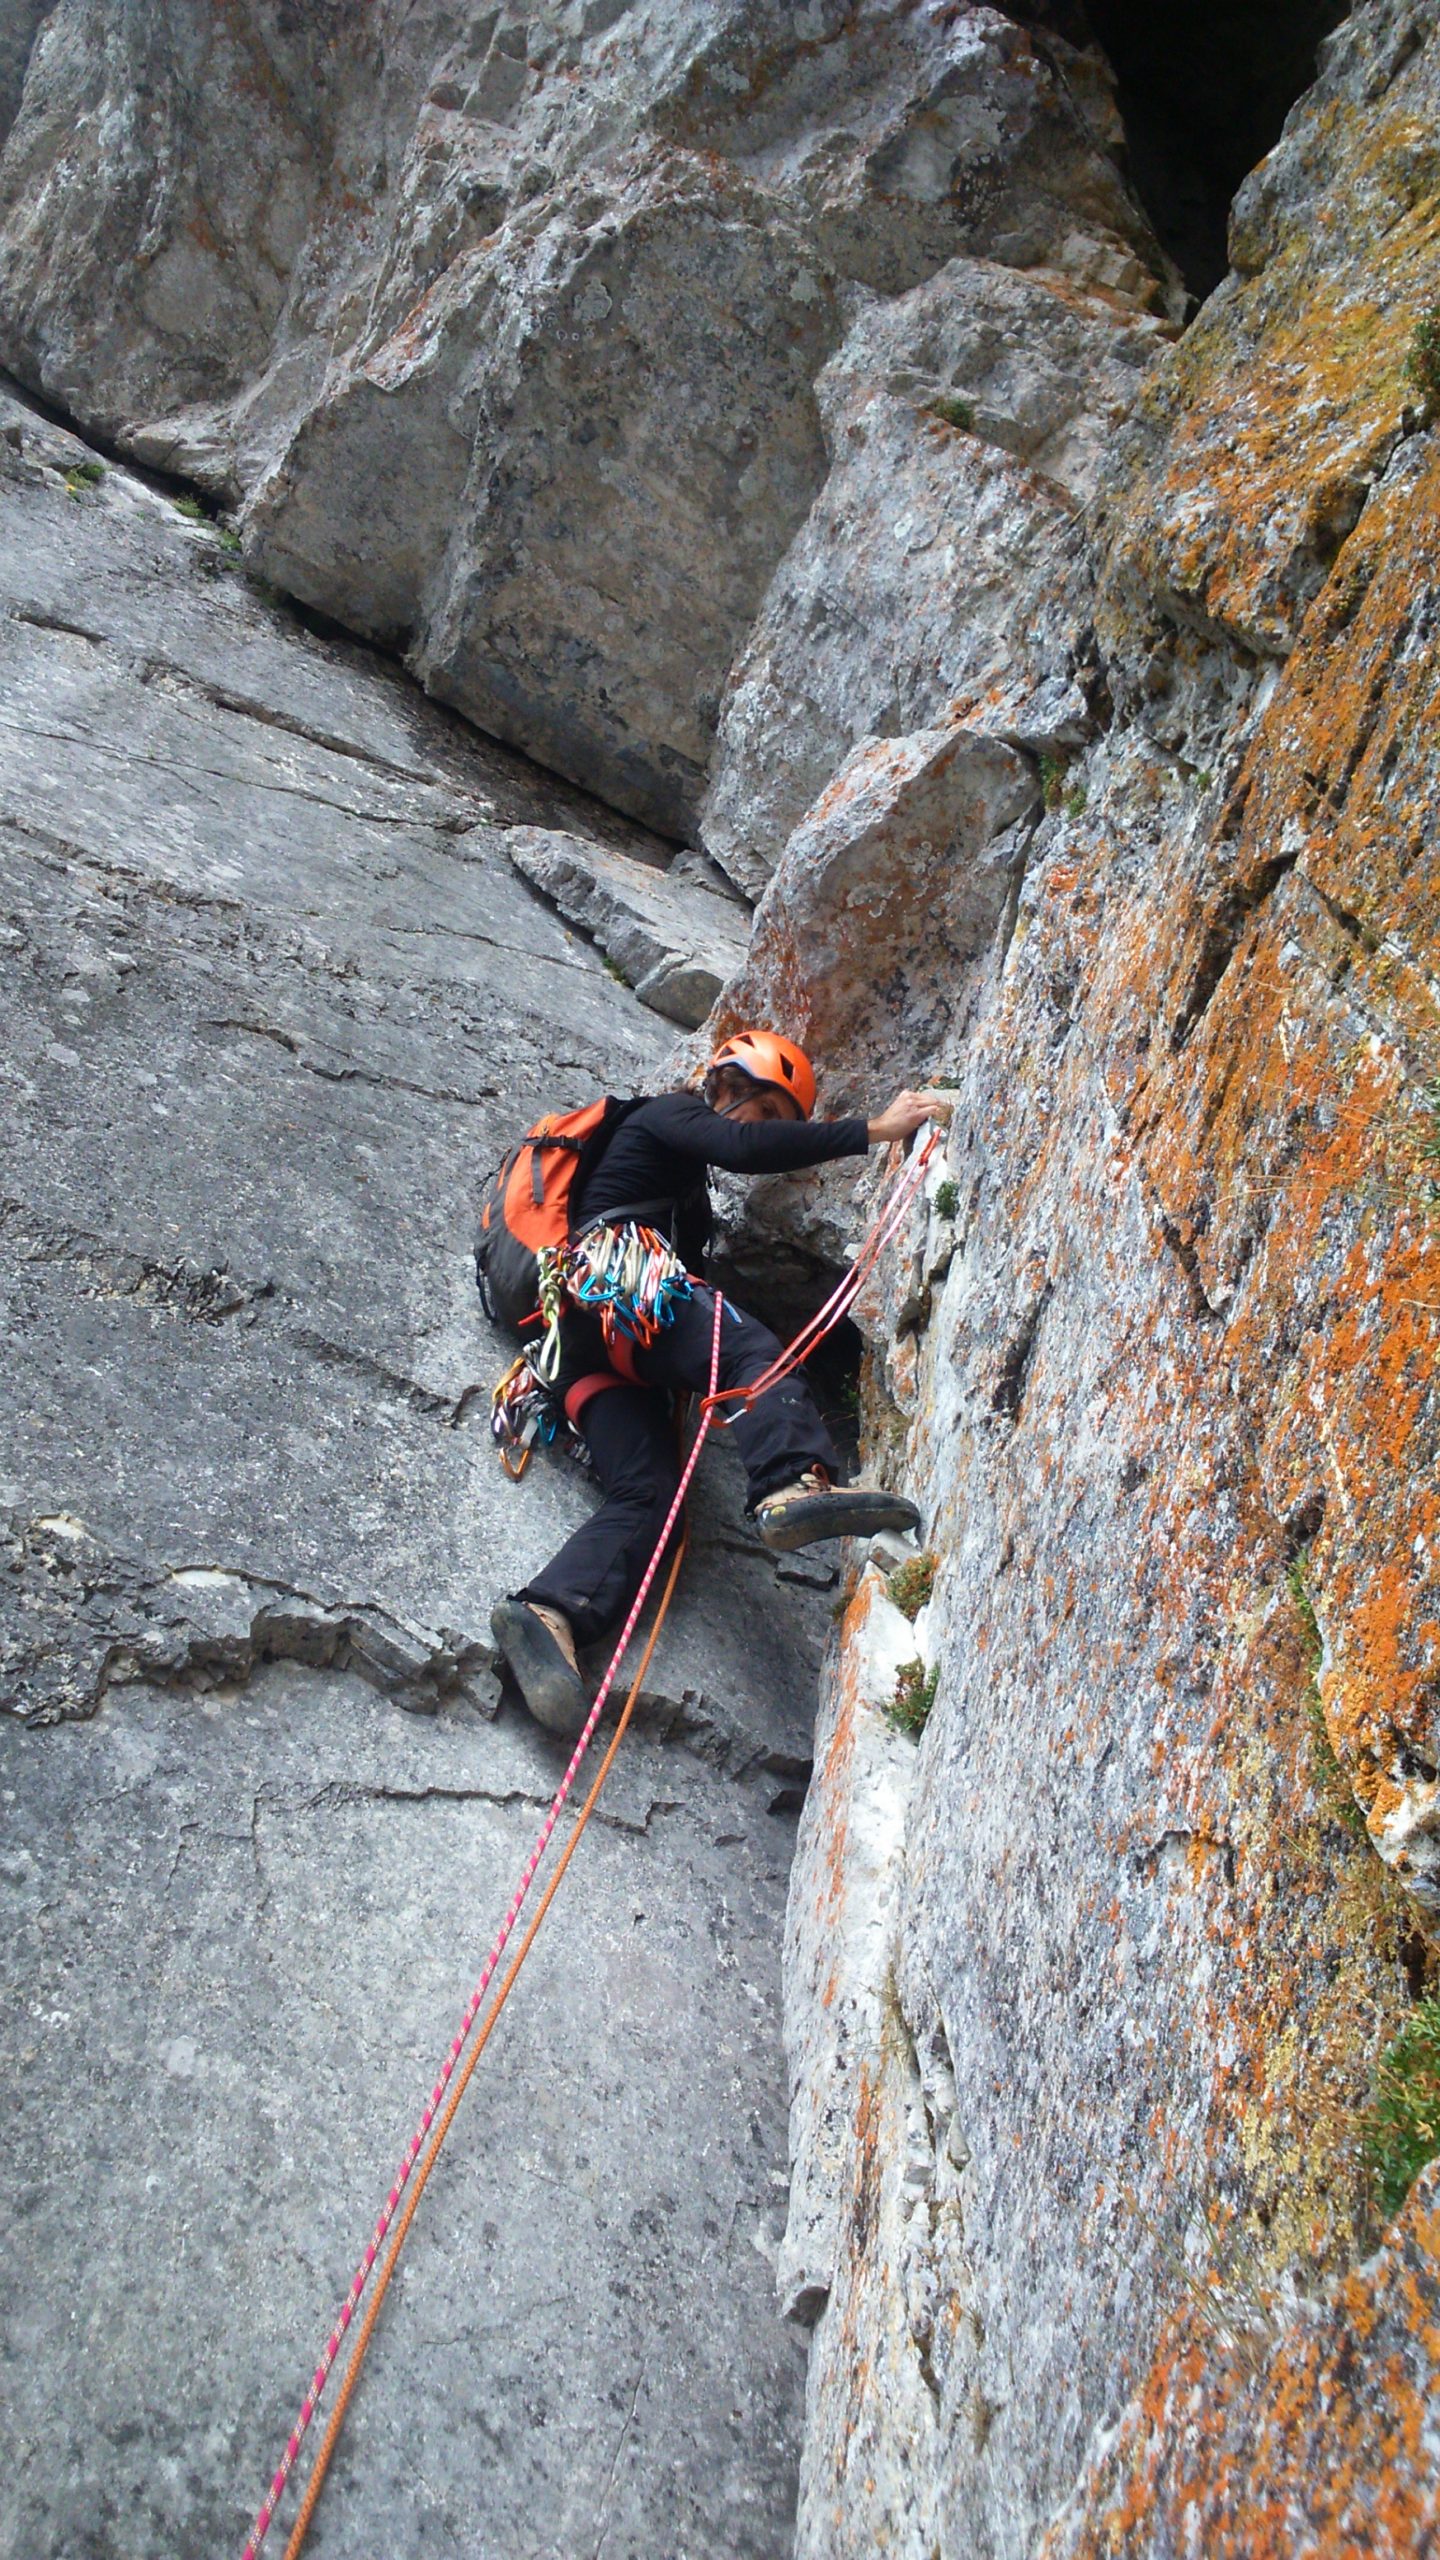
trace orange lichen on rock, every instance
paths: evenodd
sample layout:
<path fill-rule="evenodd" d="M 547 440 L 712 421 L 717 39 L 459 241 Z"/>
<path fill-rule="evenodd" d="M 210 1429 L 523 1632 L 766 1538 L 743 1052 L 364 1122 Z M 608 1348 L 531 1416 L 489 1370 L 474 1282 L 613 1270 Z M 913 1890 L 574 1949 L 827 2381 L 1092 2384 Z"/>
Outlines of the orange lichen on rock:
<path fill-rule="evenodd" d="M 1130 438 L 1131 468 L 1116 474 L 1106 498 L 1108 614 L 1124 614 L 1137 591 L 1162 599 L 1167 611 L 1281 657 L 1401 431 L 1409 393 L 1405 365 L 1413 328 L 1440 298 L 1440 211 L 1432 186 L 1411 187 L 1416 141 L 1434 127 L 1436 67 L 1428 50 L 1400 69 L 1384 98 L 1337 96 L 1315 107 L 1302 140 L 1282 144 L 1244 189 L 1236 209 L 1235 246 L 1249 271 L 1216 297 L 1147 385 Z M 1328 182 L 1320 209 L 1282 210 L 1287 153 L 1303 149 Z"/>
<path fill-rule="evenodd" d="M 1169 2323 L 1149 2373 L 1062 2516 L 1037 2545 L 1036 2560 L 1146 2560 L 1157 2551 L 1202 2553 L 1210 2560 L 1412 2560 L 1435 2547 L 1434 2481 L 1440 2454 L 1440 2213 L 1432 2169 L 1375 2257 L 1277 2326 L 1256 2303 L 1247 2322 L 1222 2319 L 1199 2292 Z"/>

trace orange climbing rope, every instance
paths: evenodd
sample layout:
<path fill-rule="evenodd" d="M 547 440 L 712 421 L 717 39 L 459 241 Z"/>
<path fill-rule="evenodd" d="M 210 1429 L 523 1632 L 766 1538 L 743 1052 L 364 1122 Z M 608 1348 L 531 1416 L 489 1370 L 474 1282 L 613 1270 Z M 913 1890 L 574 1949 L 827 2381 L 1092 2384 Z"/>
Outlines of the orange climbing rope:
<path fill-rule="evenodd" d="M 296 2521 L 285 2547 L 284 2560 L 297 2560 L 307 2532 L 385 2294 L 422 2194 L 468 2084 L 593 1811 L 620 1746 L 657 1643 L 684 1558 L 687 1535 L 682 1531 L 645 1648 L 602 1762 L 518 1950 L 474 2042 L 413 2181 L 412 2189 L 382 2266 L 309 2477 Z"/>

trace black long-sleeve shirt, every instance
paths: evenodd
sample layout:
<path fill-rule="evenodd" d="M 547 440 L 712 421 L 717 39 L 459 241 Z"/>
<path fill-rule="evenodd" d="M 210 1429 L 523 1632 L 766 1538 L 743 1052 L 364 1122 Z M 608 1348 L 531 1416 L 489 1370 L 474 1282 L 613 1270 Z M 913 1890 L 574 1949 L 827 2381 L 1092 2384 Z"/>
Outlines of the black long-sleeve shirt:
<path fill-rule="evenodd" d="M 673 1222 L 651 1205 L 651 1223 L 672 1228 L 677 1248 L 691 1268 L 697 1268 L 709 1239 L 709 1203 L 704 1174 L 712 1166 L 751 1177 L 797 1170 L 867 1150 L 868 1124 L 862 1116 L 826 1121 L 739 1121 L 712 1110 L 697 1093 L 675 1092 L 644 1100 L 631 1110 L 610 1138 L 598 1163 L 583 1174 L 572 1212 L 572 1228 L 647 1203 L 674 1203 Z"/>

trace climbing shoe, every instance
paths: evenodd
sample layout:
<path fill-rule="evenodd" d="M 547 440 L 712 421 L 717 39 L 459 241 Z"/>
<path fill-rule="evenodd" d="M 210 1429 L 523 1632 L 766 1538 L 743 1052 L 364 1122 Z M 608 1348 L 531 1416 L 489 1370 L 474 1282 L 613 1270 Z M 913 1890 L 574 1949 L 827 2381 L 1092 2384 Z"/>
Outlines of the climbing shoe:
<path fill-rule="evenodd" d="M 562 1612 L 509 1597 L 498 1602 L 491 1613 L 491 1626 L 498 1648 L 515 1679 L 529 1712 L 543 1727 L 569 1740 L 578 1736 L 589 1714 L 589 1702 L 578 1672 L 572 1630 Z"/>
<path fill-rule="evenodd" d="M 862 1485 L 836 1488 L 822 1469 L 815 1466 L 794 1483 L 766 1496 L 755 1506 L 755 1521 L 762 1541 L 772 1552 L 784 1552 L 825 1540 L 870 1536 L 886 1530 L 918 1532 L 921 1516 L 915 1504 L 884 1489 Z"/>

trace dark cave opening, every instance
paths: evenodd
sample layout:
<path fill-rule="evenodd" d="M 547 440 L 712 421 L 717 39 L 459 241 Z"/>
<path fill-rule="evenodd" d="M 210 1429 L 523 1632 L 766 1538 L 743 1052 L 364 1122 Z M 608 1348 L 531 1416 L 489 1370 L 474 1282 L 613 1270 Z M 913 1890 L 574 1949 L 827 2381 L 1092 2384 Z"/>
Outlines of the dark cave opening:
<path fill-rule="evenodd" d="M 1087 0 L 1087 15 L 1116 75 L 1119 105 L 1126 129 L 1128 173 L 1164 248 L 1175 261 L 1191 294 L 1203 299 L 1228 270 L 1226 238 L 1229 206 L 1241 181 L 1277 141 L 1289 108 L 1314 79 L 1318 46 L 1349 14 L 1349 0 L 1193 0 L 1158 9 L 1152 0 Z"/>
<path fill-rule="evenodd" d="M 1353 0 L 1174 0 L 1165 8 L 1150 0 L 1000 0 L 1012 16 L 1043 40 L 1049 34 L 1079 47 L 1098 40 L 1113 69 L 1126 136 L 1125 169 L 1157 235 L 1196 301 L 1208 295 L 1227 273 L 1227 215 L 1237 187 L 1278 140 L 1287 112 L 1315 77 L 1318 46 L 1349 15 Z"/>

